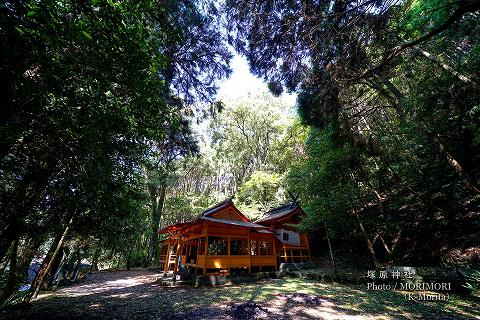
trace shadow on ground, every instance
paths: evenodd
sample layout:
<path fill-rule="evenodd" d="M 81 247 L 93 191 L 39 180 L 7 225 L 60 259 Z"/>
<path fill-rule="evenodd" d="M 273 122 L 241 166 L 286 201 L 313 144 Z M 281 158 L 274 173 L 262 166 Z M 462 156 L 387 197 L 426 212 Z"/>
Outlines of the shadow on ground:
<path fill-rule="evenodd" d="M 11 308 L 0 313 L 0 318 L 11 319 L 66 319 L 70 320 L 85 319 L 265 319 L 429 319 L 474 319 L 480 317 L 480 302 L 478 298 L 465 298 L 453 297 L 451 301 L 419 302 L 406 301 L 402 293 L 390 291 L 368 291 L 361 286 L 350 286 L 317 282 L 299 279 L 277 279 L 246 285 L 211 288 L 194 288 L 188 287 L 168 288 L 159 286 L 155 281 L 159 274 L 144 270 L 100 272 L 91 275 L 88 279 L 76 285 L 64 288 L 53 294 L 41 296 L 30 305 Z"/>

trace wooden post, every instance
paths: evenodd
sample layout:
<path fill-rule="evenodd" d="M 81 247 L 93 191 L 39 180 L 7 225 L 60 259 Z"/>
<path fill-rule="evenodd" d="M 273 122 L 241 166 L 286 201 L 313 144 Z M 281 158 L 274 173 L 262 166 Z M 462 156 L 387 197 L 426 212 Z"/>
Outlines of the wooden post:
<path fill-rule="evenodd" d="M 275 271 L 278 271 L 278 262 L 277 258 L 276 243 L 276 239 L 274 236 L 273 243 L 273 252 L 275 264 Z"/>
<path fill-rule="evenodd" d="M 231 262 L 230 258 L 231 252 L 231 239 L 232 238 L 228 237 L 228 260 L 227 258 L 228 262 L 228 266 L 227 268 L 229 276 L 230 274 L 230 268 L 231 270 L 230 266 Z"/>
<path fill-rule="evenodd" d="M 308 252 L 309 262 L 311 262 L 311 254 L 309 244 L 308 234 L 306 237 Z"/>
<path fill-rule="evenodd" d="M 197 274 L 198 266 L 198 262 L 200 246 L 200 239 L 201 237 L 195 239 L 197 239 L 196 257 L 195 260 L 195 268 L 194 273 Z"/>
<path fill-rule="evenodd" d="M 248 231 L 248 258 L 249 256 L 248 265 L 248 273 L 251 273 L 251 247 L 250 232 L 250 228 Z"/>
<path fill-rule="evenodd" d="M 171 246 L 170 244 L 171 240 L 169 239 L 168 238 L 167 249 L 167 253 L 165 257 L 164 268 L 164 273 L 168 273 L 170 259 L 171 255 L 170 254 L 171 250 Z"/>
<path fill-rule="evenodd" d="M 179 256 L 181 245 L 181 237 L 179 234 L 178 236 L 176 252 L 174 267 L 173 274 L 173 284 L 177 283 L 176 282 L 176 278 L 179 261 Z"/>
<path fill-rule="evenodd" d="M 206 274 L 208 259 L 208 224 L 207 226 L 205 240 L 205 256 L 204 263 L 203 272 L 204 276 Z"/>

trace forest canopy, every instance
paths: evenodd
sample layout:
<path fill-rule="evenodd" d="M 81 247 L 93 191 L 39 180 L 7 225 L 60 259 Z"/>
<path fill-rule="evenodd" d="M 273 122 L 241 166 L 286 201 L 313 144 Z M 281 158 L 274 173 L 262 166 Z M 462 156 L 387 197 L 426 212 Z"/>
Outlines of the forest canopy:
<path fill-rule="evenodd" d="M 0 290 L 2 302 L 14 298 L 18 287 L 26 282 L 28 267 L 37 260 L 40 268 L 24 301 L 28 301 L 41 289 L 54 285 L 60 269 L 67 280 L 75 280 L 84 260 L 93 268 L 156 266 L 159 253 L 158 228 L 195 218 L 206 208 L 226 198 L 233 198 L 240 209 L 254 219 L 271 208 L 298 197 L 307 215 L 300 226 L 317 245 L 319 258 L 327 252 L 325 241 L 327 233 L 335 251 L 350 263 L 378 267 L 386 265 L 415 265 L 479 266 L 480 254 L 480 0 L 351 1 L 262 1 L 157 0 L 135 1 L 93 0 L 88 1 L 20 0 L 0 3 L 0 83 L 3 90 L 0 118 Z M 232 55 L 244 55 L 252 73 L 266 83 L 238 99 L 217 94 L 220 81 L 230 76 Z M 294 109 L 281 97 L 287 92 L 297 96 Z"/>

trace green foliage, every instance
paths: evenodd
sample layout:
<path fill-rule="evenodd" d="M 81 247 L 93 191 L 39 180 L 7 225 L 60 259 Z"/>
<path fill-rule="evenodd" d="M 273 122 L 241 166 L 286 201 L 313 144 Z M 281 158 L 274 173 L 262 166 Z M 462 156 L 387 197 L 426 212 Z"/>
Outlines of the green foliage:
<path fill-rule="evenodd" d="M 249 212 L 262 213 L 279 204 L 284 199 L 280 189 L 282 182 L 282 178 L 280 174 L 261 171 L 255 171 L 245 183 L 240 186 L 237 196 L 241 205 L 247 206 Z"/>
<path fill-rule="evenodd" d="M 209 194 L 199 193 L 189 193 L 185 194 L 181 193 L 176 195 L 174 194 L 170 195 L 166 200 L 162 222 L 163 227 L 176 223 L 190 221 L 199 216 L 199 214 L 210 206 L 214 204 L 213 200 Z"/>
<path fill-rule="evenodd" d="M 306 155 L 301 159 L 292 165 L 287 177 L 288 185 L 292 192 L 302 194 L 302 203 L 308 215 L 307 219 L 303 221 L 303 228 L 313 233 L 323 228 L 323 223 L 327 222 L 329 226 L 333 226 L 334 237 L 339 238 L 349 237 L 354 228 L 352 211 L 358 204 L 358 199 L 362 191 L 352 178 L 352 171 L 358 163 L 359 157 L 358 150 L 347 143 L 336 138 L 334 129 L 311 129 L 306 144 Z"/>
<path fill-rule="evenodd" d="M 480 292 L 480 271 L 475 271 L 473 274 L 467 277 L 466 284 L 463 286 L 467 289 L 473 293 L 477 293 Z"/>
<path fill-rule="evenodd" d="M 194 101 L 211 101 L 216 89 L 216 80 L 228 74 L 230 55 L 215 22 L 215 4 L 206 6 L 189 1 L 87 1 L 4 1 L 0 6 L 0 56 L 1 84 L 5 91 L 0 122 L 0 207 L 0 264 L 4 267 L 8 262 L 5 256 L 13 241 L 20 239 L 32 240 L 37 247 L 32 249 L 34 253 L 42 243 L 61 234 L 71 220 L 70 231 L 65 242 L 69 246 L 82 248 L 82 256 L 93 258 L 93 248 L 100 248 L 100 255 L 110 259 L 121 257 L 130 262 L 144 252 L 144 237 L 152 209 L 148 207 L 149 191 L 165 181 L 166 167 L 173 159 L 197 151 L 186 117 Z M 33 257 L 27 241 L 21 245 L 18 255 L 28 260 Z M 146 168 L 155 172 L 148 177 L 142 176 Z"/>
<path fill-rule="evenodd" d="M 274 166 L 276 155 L 274 148 L 281 140 L 287 125 L 291 121 L 288 117 L 286 107 L 280 98 L 276 98 L 266 91 L 261 91 L 236 100 L 224 101 L 225 108 L 214 120 L 211 124 L 211 130 L 212 144 L 218 164 L 226 168 L 233 175 L 234 181 L 233 192 L 256 170 L 275 170 Z"/>
<path fill-rule="evenodd" d="M 277 1 L 273 3 L 245 3 L 227 2 L 227 11 L 231 18 L 228 24 L 235 47 L 247 56 L 252 71 L 270 83 L 270 89 L 278 94 L 284 88 L 298 91 L 297 108 L 302 122 L 311 127 L 305 148 L 306 154 L 294 162 L 287 175 L 288 189 L 298 191 L 309 218 L 302 225 L 314 235 L 321 233 L 326 221 L 334 242 L 355 252 L 364 251 L 386 263 L 439 264 L 455 264 L 456 252 L 478 251 L 478 245 L 471 240 L 478 231 L 480 182 L 478 102 L 480 98 L 479 51 L 479 1 L 431 1 L 379 2 L 327 2 Z M 466 254 L 465 263 L 479 263 L 475 257 Z M 357 243 L 369 244 L 359 250 Z"/>

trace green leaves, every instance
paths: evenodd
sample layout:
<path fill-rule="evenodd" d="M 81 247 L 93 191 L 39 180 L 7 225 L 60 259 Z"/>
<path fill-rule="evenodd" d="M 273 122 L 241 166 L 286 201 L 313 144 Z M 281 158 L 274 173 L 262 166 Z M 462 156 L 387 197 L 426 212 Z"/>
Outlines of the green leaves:
<path fill-rule="evenodd" d="M 276 206 L 283 201 L 283 194 L 279 194 L 282 182 L 281 174 L 262 171 L 255 171 L 246 182 L 240 186 L 237 196 L 240 203 L 248 207 L 250 212 L 261 213 L 268 211 L 272 207 Z"/>
<path fill-rule="evenodd" d="M 93 39 L 91 35 L 87 32 L 85 31 L 81 31 L 83 35 L 87 38 L 91 40 Z"/>
<path fill-rule="evenodd" d="M 205 94 L 205 99 L 215 92 L 214 88 L 204 89 L 228 72 L 228 53 L 216 28 L 202 19 L 204 14 L 195 2 L 129 1 L 21 1 L 6 1 L 0 14 L 1 33 L 0 68 L 6 74 L 0 80 L 6 93 L 2 105 L 0 160 L 1 179 L 0 200 L 2 211 L 1 226 L 12 225 L 18 226 L 15 236 L 25 238 L 51 235 L 62 228 L 61 222 L 72 216 L 78 217 L 72 231 L 81 239 L 94 235 L 102 240 L 102 245 L 117 250 L 137 241 L 140 247 L 143 229 L 148 213 L 145 183 L 141 176 L 142 168 L 161 157 L 164 162 L 197 150 L 188 123 L 184 118 L 185 101 L 178 97 L 197 90 Z M 12 241 L 2 233 L 0 259 Z M 189 74 L 188 81 L 179 74 L 179 70 Z M 180 57 L 192 57 L 189 61 L 183 61 Z M 177 57 L 179 47 L 184 51 Z M 182 86 L 177 85 L 180 78 Z"/>

